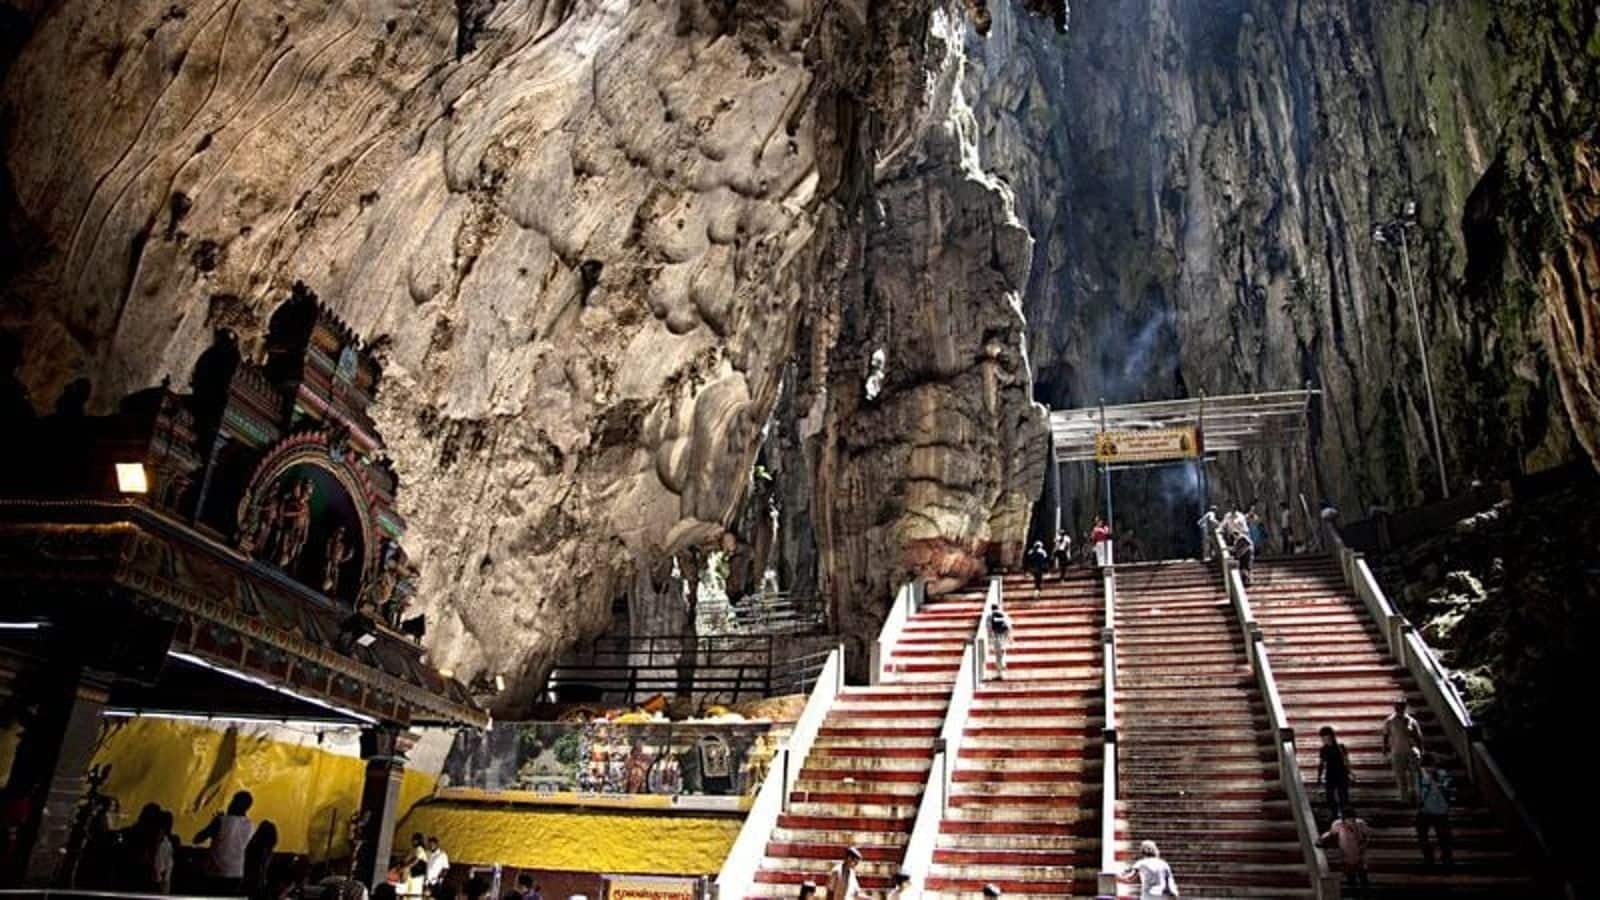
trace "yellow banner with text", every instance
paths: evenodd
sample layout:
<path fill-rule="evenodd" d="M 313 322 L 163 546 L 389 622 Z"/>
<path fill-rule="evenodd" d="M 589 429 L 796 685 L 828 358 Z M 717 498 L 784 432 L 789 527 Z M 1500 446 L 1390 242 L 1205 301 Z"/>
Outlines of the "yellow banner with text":
<path fill-rule="evenodd" d="M 1196 428 L 1159 429 L 1099 432 L 1096 436 L 1096 461 L 1103 463 L 1171 460 L 1195 458 L 1199 452 Z"/>

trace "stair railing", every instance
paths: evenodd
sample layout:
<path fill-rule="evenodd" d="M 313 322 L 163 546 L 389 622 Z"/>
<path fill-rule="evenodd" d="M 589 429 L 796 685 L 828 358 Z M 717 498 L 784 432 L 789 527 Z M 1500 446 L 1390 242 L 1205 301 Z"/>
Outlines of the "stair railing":
<path fill-rule="evenodd" d="M 990 606 L 1001 601 L 1001 579 L 995 576 L 990 582 L 983 609 L 972 635 L 966 640 L 942 726 L 935 744 L 935 751 L 910 836 L 902 859 L 901 870 L 910 876 L 912 885 L 923 888 L 931 869 L 941 826 L 948 807 L 950 792 L 961 741 L 977 689 L 981 684 L 986 662 L 984 655 L 986 614 Z"/>
<path fill-rule="evenodd" d="M 1320 900 L 1339 900 L 1341 893 L 1339 878 L 1331 870 L 1319 840 L 1320 834 L 1309 796 L 1305 789 L 1298 763 L 1294 731 L 1287 718 L 1260 626 L 1255 617 L 1238 564 L 1227 547 L 1221 546 L 1220 557 L 1224 582 L 1230 602 L 1237 615 L 1245 640 L 1247 658 L 1268 710 L 1280 780 L 1287 794 L 1305 864 L 1312 877 L 1314 896 Z"/>
<path fill-rule="evenodd" d="M 1100 865 L 1097 888 L 1101 895 L 1115 897 L 1118 891 L 1117 815 L 1116 810 L 1118 793 L 1116 689 L 1115 606 L 1116 595 L 1115 566 L 1107 566 L 1102 569 L 1103 626 L 1101 633 L 1103 684 L 1104 724 L 1102 738 L 1102 777 L 1100 851 Z"/>
<path fill-rule="evenodd" d="M 869 675 L 871 685 L 881 684 L 886 678 L 893 648 L 898 641 L 909 619 L 921 609 L 926 599 L 926 581 L 919 578 L 902 585 L 898 590 L 878 637 L 870 648 Z"/>
<path fill-rule="evenodd" d="M 1362 553 L 1351 550 L 1332 526 L 1325 530 L 1325 539 L 1349 586 L 1374 619 L 1382 625 L 1392 658 L 1411 674 L 1459 758 L 1466 765 L 1468 777 L 1490 805 L 1496 816 L 1516 834 L 1527 852 L 1541 862 L 1536 868 L 1543 873 L 1564 871 L 1539 826 L 1488 749 L 1480 728 L 1432 649 L 1405 617 L 1399 614 L 1383 592 Z M 1575 888 L 1564 880 L 1554 888 L 1564 897 L 1576 897 Z"/>
<path fill-rule="evenodd" d="M 840 645 L 831 652 L 785 745 L 779 749 L 754 799 L 738 835 L 713 885 L 713 900 L 740 900 L 749 894 L 759 867 L 766 854 L 766 846 L 781 814 L 788 809 L 790 797 L 806 759 L 819 731 L 844 683 L 844 649 Z"/>

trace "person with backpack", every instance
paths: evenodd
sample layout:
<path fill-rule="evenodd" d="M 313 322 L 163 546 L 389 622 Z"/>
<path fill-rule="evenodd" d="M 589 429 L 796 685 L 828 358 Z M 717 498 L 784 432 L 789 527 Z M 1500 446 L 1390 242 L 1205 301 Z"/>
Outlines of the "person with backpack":
<path fill-rule="evenodd" d="M 1006 650 L 1012 629 L 1012 622 L 998 601 L 987 610 L 986 628 L 994 655 L 997 679 L 1004 680 L 1006 671 Z"/>
<path fill-rule="evenodd" d="M 1370 825 L 1358 817 L 1354 810 L 1346 800 L 1341 812 L 1337 814 L 1328 831 L 1319 837 L 1319 842 L 1325 845 L 1331 841 L 1336 842 L 1340 852 L 1347 885 L 1355 896 L 1363 896 L 1370 888 L 1366 854 L 1371 835 Z"/>
<path fill-rule="evenodd" d="M 1451 786 L 1451 778 L 1443 766 L 1437 766 L 1431 754 L 1424 753 L 1416 775 L 1417 812 L 1415 825 L 1425 864 L 1432 866 L 1435 860 L 1434 850 L 1429 838 L 1430 829 L 1438 839 L 1440 858 L 1445 866 L 1453 864 L 1452 831 L 1449 819 Z"/>
<path fill-rule="evenodd" d="M 1025 570 L 1032 576 L 1036 593 L 1042 589 L 1042 580 L 1050 565 L 1050 556 L 1042 541 L 1036 541 L 1026 552 L 1023 560 Z"/>
<path fill-rule="evenodd" d="M 1154 841 L 1146 840 L 1140 844 L 1140 859 L 1127 868 L 1117 879 L 1123 883 L 1140 885 L 1140 900 L 1153 900 L 1157 898 L 1180 897 L 1179 891 L 1168 863 L 1160 857 L 1159 851 Z"/>

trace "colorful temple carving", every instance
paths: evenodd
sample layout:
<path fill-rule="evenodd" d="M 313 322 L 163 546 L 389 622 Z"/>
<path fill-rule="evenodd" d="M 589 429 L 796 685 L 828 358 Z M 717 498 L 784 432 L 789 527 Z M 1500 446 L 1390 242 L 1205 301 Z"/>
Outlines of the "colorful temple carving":
<path fill-rule="evenodd" d="M 381 371 L 369 348 L 302 285 L 271 316 L 262 359 L 246 359 L 225 333 L 197 361 L 188 394 L 164 385 L 130 395 L 108 416 L 84 416 L 79 403 L 62 404 L 55 415 L 37 418 L 14 414 L 0 478 L 0 620 L 11 627 L 0 630 L 0 699 L 13 709 L 50 708 L 58 720 L 28 722 L 8 788 L 38 795 L 37 841 L 20 880 L 46 883 L 69 830 L 76 796 L 60 786 L 82 783 L 82 740 L 103 710 L 154 711 L 268 718 L 314 718 L 362 725 L 371 746 L 369 862 L 387 857 L 393 783 L 404 764 L 405 728 L 418 724 L 482 726 L 488 720 L 466 687 L 428 666 L 421 646 L 422 618 L 405 614 L 416 574 L 401 545 L 405 525 L 394 504 L 398 484 L 369 411 Z"/>

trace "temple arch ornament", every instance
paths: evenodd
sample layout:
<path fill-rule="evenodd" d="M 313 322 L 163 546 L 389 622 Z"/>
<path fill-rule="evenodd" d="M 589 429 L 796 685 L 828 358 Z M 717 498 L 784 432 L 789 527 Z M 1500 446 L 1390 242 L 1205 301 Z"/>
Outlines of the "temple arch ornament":
<path fill-rule="evenodd" d="M 384 539 L 398 536 L 383 534 L 382 498 L 367 473 L 366 467 L 330 429 L 291 434 L 269 450 L 252 475 L 237 510 L 238 549 L 259 561 L 274 565 L 303 583 L 330 596 L 354 604 L 362 596 L 379 563 Z"/>

